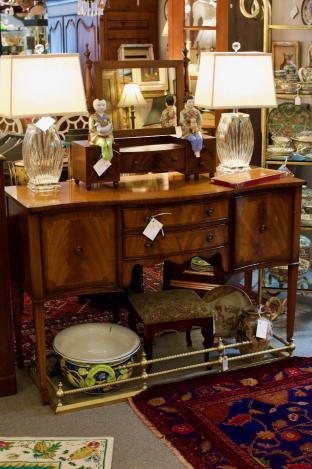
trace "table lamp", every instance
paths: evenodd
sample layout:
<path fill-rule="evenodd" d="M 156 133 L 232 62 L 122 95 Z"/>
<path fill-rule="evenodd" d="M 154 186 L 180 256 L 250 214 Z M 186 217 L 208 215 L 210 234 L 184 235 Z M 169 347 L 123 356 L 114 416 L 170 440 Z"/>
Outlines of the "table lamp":
<path fill-rule="evenodd" d="M 254 140 L 253 128 L 248 114 L 238 112 L 238 108 L 263 108 L 276 106 L 276 99 L 272 59 L 271 54 L 259 52 L 238 52 L 241 44 L 233 43 L 234 52 L 201 52 L 199 71 L 195 94 L 195 105 L 211 109 L 227 109 L 232 108 L 234 112 L 222 113 L 216 133 L 217 152 L 220 163 L 217 171 L 224 172 L 235 172 L 248 169 L 253 152 Z"/>
<path fill-rule="evenodd" d="M 119 107 L 123 107 L 130 108 L 130 116 L 132 129 L 135 129 L 135 108 L 145 106 L 146 102 L 141 92 L 139 85 L 135 83 L 129 83 L 125 84 L 122 92 L 122 95 L 118 104 Z"/>
<path fill-rule="evenodd" d="M 32 55 L 19 56 L 9 55 L 0 57 L 0 115 L 9 118 L 34 118 L 46 116 L 62 116 L 70 114 L 79 114 L 87 112 L 86 102 L 80 63 L 78 54 L 38 54 Z M 60 139 L 54 125 L 54 119 L 46 117 L 28 125 L 23 142 L 22 152 L 25 170 L 29 179 L 28 187 L 35 192 L 48 191 L 60 188 L 59 182 L 63 165 L 63 152 Z"/>

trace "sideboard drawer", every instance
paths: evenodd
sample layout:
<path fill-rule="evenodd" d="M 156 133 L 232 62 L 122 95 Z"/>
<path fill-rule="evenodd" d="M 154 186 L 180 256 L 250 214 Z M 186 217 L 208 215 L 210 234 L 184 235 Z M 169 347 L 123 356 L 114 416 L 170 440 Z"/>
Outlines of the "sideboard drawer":
<path fill-rule="evenodd" d="M 41 216 L 41 228 L 44 288 L 48 292 L 52 291 L 82 288 L 89 285 L 115 285 L 117 280 L 116 269 L 115 238 L 116 239 L 114 210 L 96 210 L 84 212 L 80 210 L 52 215 Z"/>
<path fill-rule="evenodd" d="M 164 237 L 160 233 L 153 242 L 143 235 L 126 235 L 124 241 L 124 258 L 131 258 L 167 255 L 172 255 L 176 253 L 198 251 L 205 250 L 226 244 L 228 240 L 228 229 L 227 225 L 218 225 L 220 226 L 210 228 L 206 227 L 201 229 L 193 230 L 185 230 L 170 232 L 164 231 Z"/>
<path fill-rule="evenodd" d="M 170 171 L 184 171 L 186 167 L 186 158 L 184 148 L 178 148 L 168 151 L 146 151 L 145 153 L 133 152 L 128 153 L 121 149 L 120 156 L 120 171 L 125 173 L 160 172 L 168 171 L 168 167 Z"/>
<path fill-rule="evenodd" d="M 124 229 L 139 228 L 143 230 L 149 221 L 151 217 L 164 212 L 164 215 L 159 215 L 158 220 L 162 222 L 165 228 L 168 227 L 210 222 L 228 218 L 229 208 L 229 202 L 225 199 L 215 201 L 215 199 L 209 203 L 187 204 L 170 205 L 160 207 L 124 209 L 123 212 L 123 225 Z"/>

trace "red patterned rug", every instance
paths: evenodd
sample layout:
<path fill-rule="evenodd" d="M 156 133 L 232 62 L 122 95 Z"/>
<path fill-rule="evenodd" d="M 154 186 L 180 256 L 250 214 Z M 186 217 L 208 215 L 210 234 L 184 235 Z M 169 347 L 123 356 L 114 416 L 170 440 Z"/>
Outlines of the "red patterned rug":
<path fill-rule="evenodd" d="M 45 303 L 46 313 L 46 319 L 45 323 L 46 329 L 46 344 L 48 349 L 52 349 L 52 343 L 55 336 L 58 332 L 71 325 L 89 322 L 113 322 L 113 317 L 109 302 L 106 298 L 99 295 L 89 299 L 85 299 L 85 303 L 80 303 L 77 297 L 73 297 L 62 299 L 52 300 Z M 34 326 L 32 316 L 32 305 L 29 297 L 25 294 L 22 322 L 22 341 L 23 355 L 25 359 L 30 359 L 34 355 L 35 345 L 35 337 Z M 144 290 L 157 290 L 161 287 L 162 273 L 162 265 L 158 264 L 154 267 L 144 267 L 143 274 L 143 278 Z M 120 318 L 119 323 L 124 326 L 128 326 L 128 313 L 126 309 L 120 309 L 119 314 Z"/>
<path fill-rule="evenodd" d="M 198 469 L 255 469 L 259 468 L 282 469 L 312 469 L 312 358 L 292 357 L 273 363 L 180 382 L 154 386 L 144 391 L 130 400 L 130 405 L 156 434 L 172 449 L 187 467 Z"/>

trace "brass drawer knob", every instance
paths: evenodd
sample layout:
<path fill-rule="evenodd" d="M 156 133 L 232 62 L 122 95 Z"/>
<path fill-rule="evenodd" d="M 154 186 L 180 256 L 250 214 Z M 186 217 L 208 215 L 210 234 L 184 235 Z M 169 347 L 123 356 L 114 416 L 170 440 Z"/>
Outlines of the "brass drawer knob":
<path fill-rule="evenodd" d="M 153 245 L 153 243 L 151 242 L 146 242 L 144 245 L 145 248 L 151 248 Z"/>
<path fill-rule="evenodd" d="M 210 216 L 214 213 L 214 208 L 210 207 L 209 207 L 207 211 L 207 215 Z"/>
<path fill-rule="evenodd" d="M 80 246 L 76 246 L 78 247 L 74 248 L 74 254 L 78 256 L 81 256 L 83 253 L 83 248 Z"/>
<path fill-rule="evenodd" d="M 261 233 L 265 232 L 268 228 L 268 226 L 264 224 L 262 224 L 259 228 L 259 232 Z"/>
<path fill-rule="evenodd" d="M 214 239 L 214 235 L 211 233 L 207 236 L 206 241 L 208 242 L 212 241 Z"/>

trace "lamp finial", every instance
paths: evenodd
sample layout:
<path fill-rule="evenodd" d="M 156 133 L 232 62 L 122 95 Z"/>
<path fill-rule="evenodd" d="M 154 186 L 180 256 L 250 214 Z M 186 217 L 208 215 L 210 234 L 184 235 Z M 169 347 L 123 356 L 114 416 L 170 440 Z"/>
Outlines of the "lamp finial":
<path fill-rule="evenodd" d="M 236 54 L 241 48 L 241 46 L 240 42 L 235 42 L 232 44 L 232 48 Z"/>

